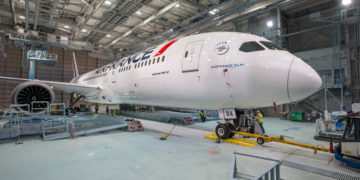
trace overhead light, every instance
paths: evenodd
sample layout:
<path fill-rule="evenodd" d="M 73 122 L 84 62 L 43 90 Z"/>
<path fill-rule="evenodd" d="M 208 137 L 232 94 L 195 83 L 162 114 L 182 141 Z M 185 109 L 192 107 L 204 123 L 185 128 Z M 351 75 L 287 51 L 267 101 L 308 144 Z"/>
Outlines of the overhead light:
<path fill-rule="evenodd" d="M 112 3 L 112 2 L 107 0 L 103 3 L 106 5 L 111 5 Z"/>
<path fill-rule="evenodd" d="M 342 0 L 342 4 L 346 6 L 351 4 L 352 2 L 352 0 Z"/>
<path fill-rule="evenodd" d="M 131 30 L 127 32 L 123 35 L 126 36 L 127 36 L 133 32 Z"/>
<path fill-rule="evenodd" d="M 154 19 L 155 16 L 152 16 L 148 18 L 143 21 L 143 25 L 148 23 L 149 22 Z"/>
<path fill-rule="evenodd" d="M 273 23 L 270 19 L 267 23 L 268 28 L 269 27 L 272 27 L 273 25 Z"/>
<path fill-rule="evenodd" d="M 86 33 L 88 31 L 86 29 L 82 29 L 81 31 Z"/>
<path fill-rule="evenodd" d="M 25 19 L 25 16 L 20 15 L 19 18 L 21 19 Z"/>
<path fill-rule="evenodd" d="M 64 28 L 69 29 L 69 26 L 67 25 L 65 25 Z"/>
<path fill-rule="evenodd" d="M 20 0 L 20 2 L 24 3 L 26 1 L 24 0 Z"/>
<path fill-rule="evenodd" d="M 180 4 L 176 4 L 175 7 L 176 8 L 180 7 Z"/>
<path fill-rule="evenodd" d="M 140 15 L 143 14 L 139 11 L 137 11 L 136 14 Z"/>
<path fill-rule="evenodd" d="M 109 34 L 107 34 L 106 37 L 110 38 L 112 36 Z"/>
<path fill-rule="evenodd" d="M 209 12 L 209 13 L 213 15 L 217 13 L 219 10 L 217 9 L 213 9 L 213 10 Z"/>

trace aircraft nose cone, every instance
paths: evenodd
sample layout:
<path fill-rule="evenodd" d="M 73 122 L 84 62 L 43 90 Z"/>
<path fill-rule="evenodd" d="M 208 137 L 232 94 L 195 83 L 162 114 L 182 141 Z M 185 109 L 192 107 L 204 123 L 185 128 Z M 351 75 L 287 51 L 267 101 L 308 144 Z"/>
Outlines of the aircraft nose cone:
<path fill-rule="evenodd" d="M 314 93 L 321 87 L 322 83 L 322 81 L 320 77 L 316 71 L 309 65 L 304 62 L 300 59 L 295 57 L 291 65 L 289 73 L 288 82 L 288 93 L 290 100 L 291 101 L 295 101 L 306 97 Z"/>

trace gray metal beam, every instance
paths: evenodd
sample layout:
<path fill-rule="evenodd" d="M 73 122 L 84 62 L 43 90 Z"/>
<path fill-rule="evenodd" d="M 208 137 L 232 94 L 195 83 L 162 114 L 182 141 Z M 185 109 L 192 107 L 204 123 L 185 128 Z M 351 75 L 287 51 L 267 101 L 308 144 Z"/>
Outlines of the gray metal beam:
<path fill-rule="evenodd" d="M 312 28 L 311 28 L 304 30 L 292 33 L 290 33 L 282 35 L 282 38 L 291 36 L 303 33 L 312 31 L 317 30 L 319 30 L 325 28 L 333 26 L 331 25 L 333 24 L 329 24 L 325 25 L 319 26 Z"/>
<path fill-rule="evenodd" d="M 54 0 L 52 9 L 51 14 L 49 20 L 48 26 L 51 27 L 52 25 L 52 21 L 56 10 L 57 4 L 59 0 Z"/>
<path fill-rule="evenodd" d="M 38 20 L 39 10 L 40 0 L 38 0 L 36 1 L 35 14 L 35 19 L 34 26 L 34 30 L 37 30 Z"/>
<path fill-rule="evenodd" d="M 146 24 L 155 19 L 156 19 L 161 16 L 169 10 L 179 3 L 179 0 L 177 0 L 167 5 L 161 9 L 151 16 L 147 18 L 142 22 L 136 25 L 131 29 L 120 36 L 117 37 L 112 41 L 104 45 L 105 49 L 106 48 L 114 44 L 118 41 L 132 33 L 133 31 Z"/>
<path fill-rule="evenodd" d="M 14 26 L 17 26 L 16 17 L 15 9 L 14 2 L 13 0 L 9 0 L 9 2 L 11 10 L 13 23 Z"/>
<path fill-rule="evenodd" d="M 25 29 L 29 29 L 29 0 L 26 0 L 25 3 Z"/>
<path fill-rule="evenodd" d="M 156 38 L 158 39 L 151 42 L 149 46 L 153 46 L 160 43 L 161 41 L 172 38 L 181 34 L 184 34 L 199 27 L 216 22 L 235 13 L 237 13 L 242 10 L 252 7 L 265 1 L 266 0 L 253 0 L 251 1 L 243 1 L 231 6 L 231 7 L 216 14 L 211 16 L 207 16 L 204 18 L 200 20 L 195 23 L 188 25 L 184 28 L 178 29 L 172 33 L 167 35 L 160 38 L 156 36 L 151 37 L 144 42 L 148 42 Z M 235 1 L 228 1 L 208 9 L 192 17 L 187 19 L 176 25 L 162 32 L 172 31 L 170 30 L 175 29 L 181 25 L 188 23 L 195 19 L 203 16 L 207 14 L 211 11 L 218 8 L 226 5 Z M 130 52 L 132 53 L 147 48 L 145 47 L 141 47 L 132 51 Z M 277 1 L 280 2 L 284 2 L 282 1 Z"/>
<path fill-rule="evenodd" d="M 207 7 L 199 3 L 193 2 L 195 1 L 187 0 L 183 0 L 183 2 L 193 7 L 197 7 L 195 8 L 200 9 L 200 11 L 204 9 L 207 9 Z"/>

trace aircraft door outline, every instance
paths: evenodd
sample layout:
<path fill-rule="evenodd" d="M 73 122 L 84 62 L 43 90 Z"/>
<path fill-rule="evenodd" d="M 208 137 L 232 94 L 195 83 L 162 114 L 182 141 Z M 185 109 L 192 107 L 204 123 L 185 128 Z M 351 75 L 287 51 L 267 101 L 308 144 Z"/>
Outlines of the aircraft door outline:
<path fill-rule="evenodd" d="M 187 72 L 191 72 L 198 71 L 199 67 L 200 51 L 201 53 L 202 46 L 204 41 L 202 40 L 198 41 L 193 41 L 188 43 L 183 53 L 182 60 L 182 71 L 183 73 Z"/>

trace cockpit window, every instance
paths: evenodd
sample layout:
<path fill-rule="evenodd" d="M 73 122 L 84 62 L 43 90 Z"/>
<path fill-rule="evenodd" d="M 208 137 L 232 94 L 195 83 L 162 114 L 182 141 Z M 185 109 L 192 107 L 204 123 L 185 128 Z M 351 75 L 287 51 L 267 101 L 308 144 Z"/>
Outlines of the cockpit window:
<path fill-rule="evenodd" d="M 242 44 L 239 50 L 244 52 L 248 52 L 259 51 L 264 50 L 264 49 L 261 45 L 254 41 L 250 41 L 252 42 L 246 42 Z"/>
<path fill-rule="evenodd" d="M 267 41 L 260 41 L 261 45 L 262 44 L 269 49 L 274 50 L 283 50 L 283 49 L 272 43 Z"/>

